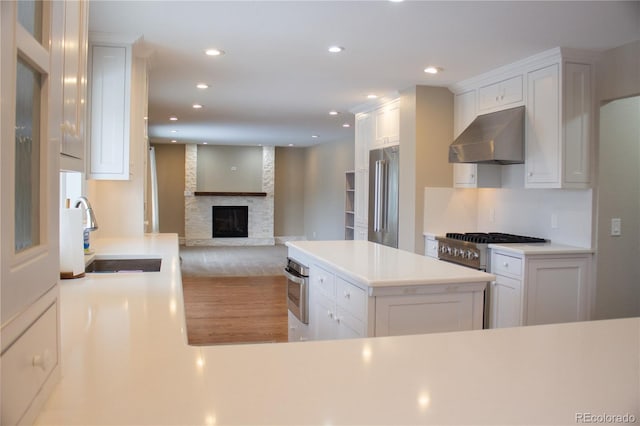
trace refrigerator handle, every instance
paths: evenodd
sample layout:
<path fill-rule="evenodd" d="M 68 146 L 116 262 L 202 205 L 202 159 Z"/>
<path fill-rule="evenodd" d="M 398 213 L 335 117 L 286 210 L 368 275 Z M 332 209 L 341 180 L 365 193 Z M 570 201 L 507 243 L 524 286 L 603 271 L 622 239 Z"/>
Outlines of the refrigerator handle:
<path fill-rule="evenodd" d="M 387 161 L 383 160 L 381 163 L 381 194 L 380 219 L 380 231 L 386 231 L 388 227 L 389 203 L 389 165 Z"/>
<path fill-rule="evenodd" d="M 379 232 L 379 220 L 380 186 L 379 164 L 380 162 L 378 159 L 375 163 L 374 178 L 374 196 L 373 229 L 374 232 Z"/>

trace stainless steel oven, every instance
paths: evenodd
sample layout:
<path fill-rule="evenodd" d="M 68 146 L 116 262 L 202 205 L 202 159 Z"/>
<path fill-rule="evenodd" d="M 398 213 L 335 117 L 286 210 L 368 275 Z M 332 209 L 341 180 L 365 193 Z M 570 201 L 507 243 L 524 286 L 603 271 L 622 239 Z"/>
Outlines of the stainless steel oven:
<path fill-rule="evenodd" d="M 289 311 L 304 324 L 309 324 L 308 304 L 309 270 L 307 266 L 303 265 L 294 259 L 288 258 L 284 273 L 287 279 L 287 303 Z"/>

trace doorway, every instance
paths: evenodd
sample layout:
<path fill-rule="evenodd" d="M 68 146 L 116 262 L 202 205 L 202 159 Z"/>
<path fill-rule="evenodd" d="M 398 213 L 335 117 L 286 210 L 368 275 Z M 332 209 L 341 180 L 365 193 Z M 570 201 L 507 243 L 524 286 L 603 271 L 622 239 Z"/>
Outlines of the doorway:
<path fill-rule="evenodd" d="M 621 318 L 640 315 L 640 96 L 636 96 L 612 101 L 602 105 L 600 109 L 599 160 L 599 174 L 597 212 L 597 277 L 595 319 Z M 619 236 L 615 228 L 619 219 Z"/>

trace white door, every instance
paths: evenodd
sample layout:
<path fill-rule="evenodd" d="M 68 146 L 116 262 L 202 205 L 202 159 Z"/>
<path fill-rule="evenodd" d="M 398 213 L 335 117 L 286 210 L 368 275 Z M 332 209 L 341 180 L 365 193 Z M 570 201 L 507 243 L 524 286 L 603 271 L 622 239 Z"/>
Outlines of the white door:
<path fill-rule="evenodd" d="M 55 38 L 50 44 L 52 8 L 60 7 L 57 2 L 3 2 L 1 6 L 0 91 L 2 102 L 0 125 L 1 143 L 0 200 L 1 318 L 3 326 L 46 292 L 56 286 L 58 281 L 58 226 L 59 210 L 58 203 L 60 132 L 60 108 L 55 107 L 61 95 L 61 72 L 58 52 L 52 55 L 50 49 L 61 48 L 61 38 Z"/>

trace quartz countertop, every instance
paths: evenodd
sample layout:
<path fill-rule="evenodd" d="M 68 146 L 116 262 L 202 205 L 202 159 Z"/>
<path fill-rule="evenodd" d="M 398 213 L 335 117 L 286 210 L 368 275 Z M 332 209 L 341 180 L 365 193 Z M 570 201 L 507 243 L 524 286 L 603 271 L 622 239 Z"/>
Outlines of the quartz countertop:
<path fill-rule="evenodd" d="M 60 286 L 61 356 L 62 378 L 36 421 L 37 425 L 284 425 L 490 424 L 576 424 L 577 416 L 640 416 L 640 318 L 450 333 L 330 341 L 212 346 L 188 346 L 186 338 L 178 246 L 176 235 L 158 235 L 129 239 L 94 241 L 96 254 L 150 254 L 163 256 L 162 271 L 153 273 L 88 274 L 85 278 L 63 281 Z"/>
<path fill-rule="evenodd" d="M 365 284 L 370 287 L 390 287 L 394 286 L 488 282 L 495 279 L 494 275 L 430 258 L 406 251 L 393 248 L 367 241 L 340 241 L 295 241 L 286 243 L 288 247 L 295 249 L 341 272 L 354 280 Z"/>
<path fill-rule="evenodd" d="M 590 254 L 594 253 L 594 249 L 551 243 L 534 243 L 532 244 L 490 244 L 487 246 L 491 249 L 498 249 L 505 252 L 511 252 L 516 254 L 529 255 L 535 255 L 554 254 L 558 255 L 571 254 Z"/>

